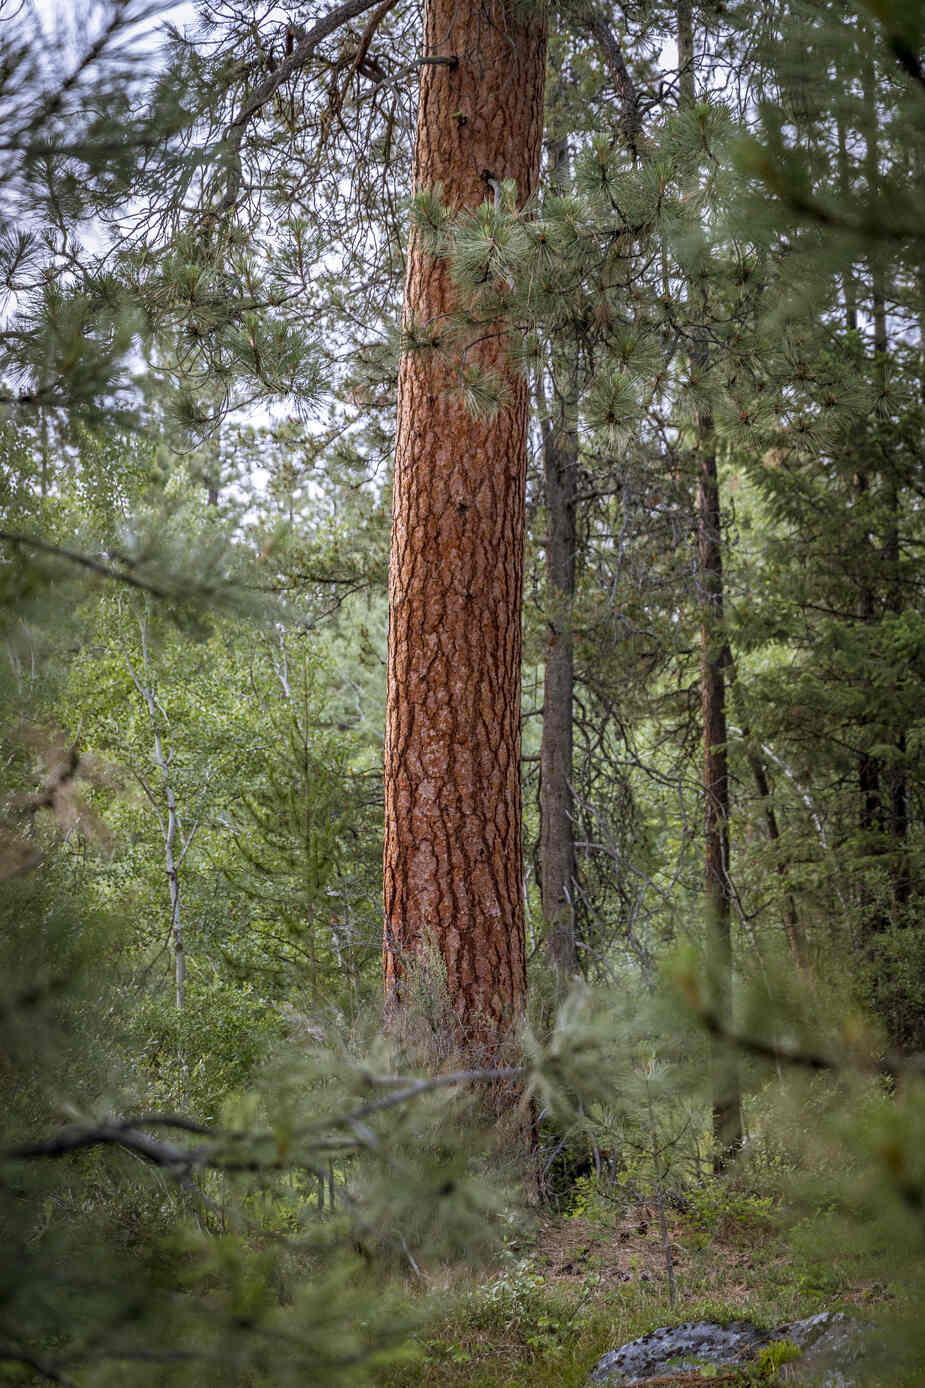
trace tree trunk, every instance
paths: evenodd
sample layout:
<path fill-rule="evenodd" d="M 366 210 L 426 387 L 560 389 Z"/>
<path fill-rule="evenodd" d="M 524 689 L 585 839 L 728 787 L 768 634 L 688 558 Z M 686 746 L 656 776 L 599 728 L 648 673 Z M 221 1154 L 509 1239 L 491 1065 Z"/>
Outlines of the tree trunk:
<path fill-rule="evenodd" d="M 556 973 L 560 997 L 566 992 L 578 968 L 574 907 L 574 883 L 576 868 L 572 787 L 574 651 L 572 612 L 575 583 L 576 511 L 578 440 L 574 421 L 568 420 L 568 401 L 558 400 L 558 419 L 543 422 L 542 433 L 547 528 L 545 548 L 547 587 L 547 627 L 542 734 L 540 755 L 541 873 L 541 898 L 547 929 L 547 951 Z"/>
<path fill-rule="evenodd" d="M 564 391 L 553 381 L 554 405 L 551 419 L 544 405 L 541 424 L 546 520 L 545 554 L 547 635 L 545 657 L 543 716 L 540 756 L 540 891 L 545 922 L 547 955 L 556 973 L 558 998 L 564 997 L 578 969 L 574 903 L 576 864 L 572 783 L 573 747 L 574 642 L 572 616 L 575 589 L 576 515 L 578 480 L 578 435 L 576 417 L 577 388 L 573 363 L 564 367 Z M 568 141 L 563 137 L 550 142 L 549 153 L 550 184 L 555 193 L 564 194 L 568 178 Z"/>
<path fill-rule="evenodd" d="M 742 708 L 743 720 L 741 734 L 747 759 L 763 809 L 768 838 L 774 855 L 774 868 L 786 898 L 785 929 L 791 958 L 800 973 L 808 973 L 809 958 L 806 943 L 800 922 L 794 895 L 789 883 L 789 864 L 781 849 L 781 833 L 773 801 L 770 783 L 764 760 L 752 735 L 747 709 Z M 726 689 L 731 698 L 741 697 L 736 668 L 728 644 L 725 651 Z"/>
<path fill-rule="evenodd" d="M 153 733 L 153 759 L 162 776 L 165 812 L 159 805 L 158 798 L 144 776 L 135 772 L 158 820 L 165 851 L 165 866 L 170 904 L 171 933 L 174 955 L 175 1007 L 179 1013 L 184 1010 L 186 969 L 184 936 L 179 877 L 179 870 L 198 828 L 198 816 L 189 833 L 184 836 L 181 830 L 175 791 L 170 772 L 172 753 L 165 753 L 160 730 L 163 712 L 157 698 L 155 683 L 149 668 L 147 613 L 138 621 L 142 659 L 140 676 L 123 646 L 123 661 L 133 683 L 147 710 Z"/>
<path fill-rule="evenodd" d="M 807 953 L 796 905 L 795 897 L 787 882 L 788 864 L 780 851 L 780 833 L 776 813 L 771 796 L 771 789 L 763 761 L 754 748 L 748 747 L 747 756 L 759 796 L 763 803 L 768 836 L 775 853 L 775 871 L 786 893 L 786 911 L 785 926 L 790 954 L 796 967 L 803 973 L 807 967 Z"/>
<path fill-rule="evenodd" d="M 729 874 L 729 803 L 725 671 L 727 652 L 723 625 L 724 619 L 720 502 L 712 417 L 702 416 L 698 418 L 699 470 L 696 507 L 701 593 L 704 614 L 701 635 L 701 699 L 704 745 L 703 783 L 704 787 L 705 877 L 708 936 L 708 966 L 715 1007 L 723 1030 L 731 1030 L 732 976 L 731 929 L 731 886 Z M 713 1056 L 713 1128 L 716 1171 L 721 1171 L 742 1142 L 742 1129 L 738 1075 L 735 1058 L 728 1046 L 720 1041 Z"/>
<path fill-rule="evenodd" d="M 910 896 L 910 879 L 907 839 L 908 826 L 907 751 L 905 728 L 893 728 L 890 732 L 897 753 L 886 770 L 887 807 L 887 827 L 892 863 L 893 899 L 901 920 Z M 885 607 L 890 614 L 901 615 L 903 608 L 903 597 L 900 578 L 900 492 L 895 460 L 884 448 L 884 463 L 887 490 L 886 519 L 883 553 L 887 587 Z M 888 357 L 889 345 L 883 269 L 874 264 L 872 268 L 874 343 L 877 379 L 881 392 L 885 395 L 888 388 Z"/>
<path fill-rule="evenodd" d="M 677 9 L 678 86 L 679 94 L 679 102 L 682 107 L 692 107 L 696 101 L 695 80 L 692 0 L 678 0 Z"/>
<path fill-rule="evenodd" d="M 703 779 L 704 793 L 705 879 L 707 927 L 707 961 L 714 1004 L 721 1028 L 731 1031 L 732 1011 L 731 886 L 729 871 L 729 791 L 727 741 L 725 668 L 728 657 L 724 625 L 721 518 L 713 417 L 703 412 L 697 416 L 698 477 L 696 519 L 703 618 L 701 636 L 701 697 L 704 749 Z M 720 1173 L 742 1143 L 742 1121 L 739 1079 L 735 1055 L 728 1042 L 715 1041 L 712 1059 L 714 1169 Z M 679 0 L 677 10 L 680 101 L 688 107 L 696 100 L 692 8 L 690 0 Z M 694 348 L 703 366 L 707 361 L 707 349 L 698 345 Z"/>
<path fill-rule="evenodd" d="M 523 904 L 520 771 L 520 673 L 527 411 L 527 384 L 508 365 L 503 321 L 473 328 L 466 349 L 406 351 L 400 367 L 391 559 L 387 715 L 385 755 L 384 960 L 387 1019 L 394 1019 L 410 1000 L 409 964 L 438 962 L 463 1046 L 491 1059 L 523 1014 L 526 988 Z M 534 191 L 541 147 L 546 40 L 543 20 L 493 0 L 428 0 L 424 53 L 448 61 L 425 64 L 422 71 L 415 150 L 414 189 L 442 187 L 444 203 L 452 209 L 475 207 L 490 195 L 489 180 L 515 179 L 521 203 Z M 445 262 L 429 255 L 412 232 L 405 288 L 404 324 L 433 329 L 462 306 Z M 501 376 L 508 401 L 491 419 L 473 417 L 458 389 L 463 361 Z"/>
<path fill-rule="evenodd" d="M 894 744 L 895 756 L 883 767 L 866 753 L 861 766 L 862 828 L 880 831 L 880 850 L 890 853 L 893 902 L 901 917 L 910 897 L 910 883 L 907 840 L 908 822 L 908 803 L 905 729 L 901 727 L 874 728 L 877 739 Z M 886 576 L 885 611 L 899 616 L 903 610 L 903 598 L 900 580 L 900 491 L 895 459 L 888 445 L 881 444 L 886 502 L 885 530 L 881 553 Z M 874 378 L 882 397 L 887 396 L 889 339 L 886 298 L 888 274 L 879 248 L 869 258 L 873 326 Z M 865 113 L 865 183 L 872 202 L 879 194 L 879 140 L 875 66 L 871 61 L 864 70 Z M 873 624 L 877 619 L 872 595 L 864 591 L 865 619 Z"/>

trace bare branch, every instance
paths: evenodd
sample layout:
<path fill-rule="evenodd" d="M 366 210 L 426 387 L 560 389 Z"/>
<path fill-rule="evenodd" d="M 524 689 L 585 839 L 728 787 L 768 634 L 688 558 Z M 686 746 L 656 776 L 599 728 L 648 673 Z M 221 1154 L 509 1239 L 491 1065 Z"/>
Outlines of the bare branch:
<path fill-rule="evenodd" d="M 345 1114 L 301 1130 L 302 1135 L 325 1128 L 350 1127 L 355 1130 L 358 1123 L 375 1113 L 395 1107 L 421 1095 L 441 1088 L 463 1084 L 491 1083 L 523 1079 L 529 1072 L 523 1067 L 501 1067 L 458 1071 L 409 1082 L 404 1087 L 379 1100 L 371 1101 Z M 382 1079 L 371 1078 L 373 1083 L 387 1084 L 400 1082 L 400 1078 L 389 1077 Z"/>
<path fill-rule="evenodd" d="M 394 6 L 398 0 L 383 0 L 370 18 L 362 35 L 346 78 L 340 91 L 336 94 L 332 103 L 333 109 L 339 110 L 351 82 L 358 71 L 363 71 L 371 41 L 379 24 Z"/>
<path fill-rule="evenodd" d="M 643 134 L 638 92 L 631 74 L 627 68 L 621 47 L 608 23 L 598 11 L 591 9 L 582 16 L 581 23 L 597 42 L 601 49 L 610 74 L 622 101 L 621 129 L 633 156 L 640 155 Z"/>
<path fill-rule="evenodd" d="M 135 1153 L 157 1166 L 165 1168 L 186 1168 L 194 1164 L 201 1164 L 198 1153 L 180 1149 L 122 1124 L 104 1124 L 90 1126 L 76 1126 L 64 1129 L 50 1138 L 36 1142 L 23 1144 L 8 1150 L 2 1154 L 4 1160 L 17 1161 L 65 1156 L 94 1146 L 113 1145 Z"/>
<path fill-rule="evenodd" d="M 318 21 L 303 37 L 290 55 L 283 60 L 257 87 L 227 128 L 223 152 L 228 162 L 226 186 L 218 211 L 223 214 L 233 207 L 239 195 L 242 179 L 240 149 L 245 131 L 250 121 L 270 99 L 284 82 L 308 63 L 321 43 L 344 24 L 373 8 L 377 0 L 347 0 L 343 4 Z"/>

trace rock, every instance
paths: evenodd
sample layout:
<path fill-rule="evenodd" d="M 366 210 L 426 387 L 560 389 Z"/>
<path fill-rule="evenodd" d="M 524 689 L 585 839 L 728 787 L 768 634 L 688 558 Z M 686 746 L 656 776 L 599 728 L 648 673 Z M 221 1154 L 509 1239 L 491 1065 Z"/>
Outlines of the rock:
<path fill-rule="evenodd" d="M 773 1336 L 778 1339 L 789 1338 L 803 1350 L 802 1357 L 783 1367 L 780 1373 L 781 1381 L 796 1383 L 818 1383 L 826 1388 L 853 1388 L 854 1381 L 849 1369 L 873 1352 L 873 1327 L 868 1323 L 856 1320 L 842 1313 L 822 1313 L 816 1316 L 782 1327 Z"/>
<path fill-rule="evenodd" d="M 706 1364 L 729 1366 L 747 1359 L 771 1338 L 746 1322 L 735 1322 L 725 1326 L 710 1322 L 686 1322 L 676 1327 L 664 1327 L 604 1355 L 592 1372 L 590 1384 L 612 1386 L 637 1383 L 654 1376 L 689 1373 Z"/>
<path fill-rule="evenodd" d="M 729 1370 L 753 1360 L 763 1348 L 774 1341 L 789 1340 L 803 1351 L 801 1358 L 782 1367 L 780 1377 L 788 1383 L 819 1383 L 828 1388 L 852 1388 L 853 1380 L 846 1370 L 863 1356 L 869 1345 L 871 1327 L 840 1313 L 824 1313 L 763 1332 L 745 1321 L 722 1325 L 711 1322 L 687 1322 L 675 1327 L 664 1327 L 604 1355 L 592 1372 L 588 1384 L 616 1388 L 641 1383 L 650 1378 L 681 1378 L 709 1365 Z"/>

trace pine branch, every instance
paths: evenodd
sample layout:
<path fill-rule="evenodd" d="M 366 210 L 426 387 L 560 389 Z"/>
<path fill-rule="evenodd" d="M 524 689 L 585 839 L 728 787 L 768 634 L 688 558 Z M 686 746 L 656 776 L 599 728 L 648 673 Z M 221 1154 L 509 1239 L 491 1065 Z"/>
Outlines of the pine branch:
<path fill-rule="evenodd" d="M 173 595 L 166 589 L 148 580 L 140 579 L 131 573 L 114 569 L 107 563 L 77 551 L 45 541 L 36 537 L 0 530 L 0 540 L 21 549 L 28 549 L 57 558 L 87 569 L 99 575 L 161 598 L 168 598 Z"/>
<path fill-rule="evenodd" d="M 343 4 L 318 21 L 303 37 L 290 55 L 283 60 L 258 86 L 225 131 L 224 152 L 228 162 L 226 188 L 218 209 L 219 214 L 229 211 L 235 204 L 239 195 L 242 181 L 242 172 L 240 150 L 244 134 L 251 119 L 257 114 L 289 77 L 306 66 L 320 44 L 344 24 L 373 8 L 377 0 L 348 0 Z"/>
<path fill-rule="evenodd" d="M 21 1144 L 0 1152 L 0 1161 L 15 1162 L 59 1158 L 97 1146 L 117 1146 L 138 1156 L 157 1167 L 184 1177 L 194 1168 L 231 1172 L 251 1172 L 289 1169 L 298 1165 L 313 1167 L 294 1158 L 229 1157 L 227 1149 L 248 1142 L 256 1146 L 267 1142 L 278 1148 L 278 1137 L 271 1133 L 224 1132 L 208 1128 L 182 1116 L 166 1114 L 148 1114 L 126 1119 L 64 1128 L 47 1139 Z M 371 1083 L 402 1085 L 394 1092 L 294 1133 L 312 1150 L 342 1149 L 345 1139 L 331 1137 L 331 1130 L 345 1127 L 353 1131 L 360 1145 L 367 1146 L 379 1141 L 363 1121 L 370 1116 L 404 1104 L 428 1092 L 456 1085 L 504 1082 L 524 1078 L 527 1072 L 522 1066 L 463 1070 L 407 1082 L 401 1077 L 370 1077 Z M 212 1140 L 197 1147 L 182 1148 L 139 1130 L 143 1127 L 173 1128 Z"/>
<path fill-rule="evenodd" d="M 184 1150 L 149 1136 L 122 1123 L 76 1126 L 62 1130 L 47 1139 L 10 1148 L 2 1154 L 4 1161 L 22 1161 L 43 1158 L 57 1158 L 96 1146 L 114 1145 L 138 1155 L 158 1167 L 170 1169 L 186 1168 L 204 1164 L 201 1155 L 192 1149 Z"/>
<path fill-rule="evenodd" d="M 501 1067 L 464 1070 L 409 1082 L 402 1088 L 382 1099 L 368 1103 L 333 1121 L 329 1126 L 340 1126 L 353 1123 L 373 1114 L 407 1102 L 411 1099 L 440 1088 L 462 1084 L 491 1083 L 521 1079 L 528 1073 L 524 1067 Z M 384 1084 L 402 1083 L 401 1077 L 382 1077 L 373 1079 L 373 1083 Z"/>
<path fill-rule="evenodd" d="M 692 1005 L 698 1019 L 711 1036 L 725 1041 L 747 1054 L 760 1058 L 812 1071 L 844 1072 L 849 1070 L 880 1075 L 894 1079 L 905 1073 L 925 1073 L 925 1053 L 905 1056 L 892 1052 L 867 1062 L 861 1059 L 846 1060 L 816 1050 L 795 1048 L 760 1038 L 739 1033 L 725 1026 L 713 1010 L 705 1007 L 688 991 L 688 1000 Z"/>

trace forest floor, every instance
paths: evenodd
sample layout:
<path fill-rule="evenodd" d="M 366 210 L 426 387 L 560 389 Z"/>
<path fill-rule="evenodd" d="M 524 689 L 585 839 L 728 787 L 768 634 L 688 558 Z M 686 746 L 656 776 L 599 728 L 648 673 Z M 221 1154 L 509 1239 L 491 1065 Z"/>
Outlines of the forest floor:
<path fill-rule="evenodd" d="M 563 1217 L 541 1216 L 508 1246 L 502 1261 L 476 1277 L 451 1267 L 424 1269 L 406 1288 L 421 1310 L 430 1301 L 437 1313 L 420 1333 L 411 1362 L 385 1373 L 381 1382 L 389 1388 L 417 1388 L 422 1384 L 463 1388 L 582 1388 L 597 1360 L 609 1350 L 661 1326 L 701 1319 L 745 1319 L 767 1328 L 827 1310 L 845 1310 L 874 1320 L 901 1310 L 902 1291 L 871 1275 L 871 1260 L 844 1253 L 812 1254 L 813 1235 L 794 1244 L 793 1228 L 785 1229 L 767 1201 L 748 1196 L 729 1201 L 726 1209 L 665 1211 L 676 1293 L 672 1302 L 657 1206 L 647 1201 Z M 893 1385 L 925 1383 L 925 1376 L 894 1376 L 877 1381 Z"/>

